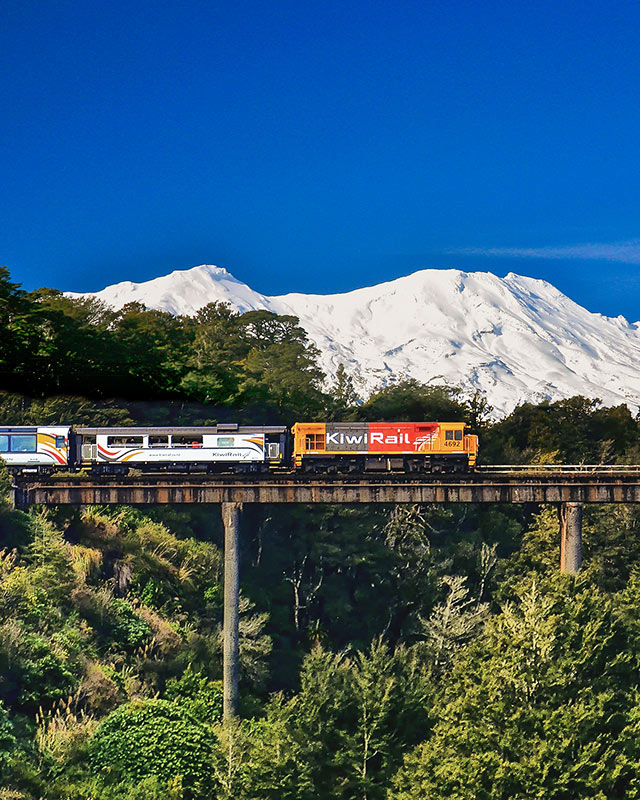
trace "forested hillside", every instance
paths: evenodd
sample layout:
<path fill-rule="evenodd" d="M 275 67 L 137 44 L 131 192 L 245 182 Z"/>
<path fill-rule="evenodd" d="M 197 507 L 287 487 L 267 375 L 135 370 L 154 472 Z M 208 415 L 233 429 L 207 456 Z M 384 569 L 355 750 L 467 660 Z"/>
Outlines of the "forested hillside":
<path fill-rule="evenodd" d="M 640 511 L 628 506 L 586 507 L 584 569 L 577 578 L 557 574 L 559 540 L 556 508 L 516 506 L 246 507 L 242 520 L 240 717 L 232 724 L 221 724 L 222 528 L 217 507 L 98 508 L 15 511 L 7 503 L 8 475 L 0 477 L 0 800 L 136 800 L 232 798 L 236 800 L 436 800 L 640 798 Z M 481 437 L 481 459 L 487 462 L 639 463 L 639 425 L 625 407 L 607 409 L 582 397 L 540 406 L 522 405 L 502 421 L 490 424 L 487 404 L 446 389 L 405 382 L 363 399 L 344 376 L 328 391 L 298 321 L 258 311 L 236 316 L 223 306 L 208 306 L 195 318 L 178 318 L 132 306 L 115 313 L 88 301 L 71 301 L 50 290 L 25 294 L 4 273 L 0 282 L 0 423 L 136 423 L 291 422 L 302 419 L 466 420 Z"/>

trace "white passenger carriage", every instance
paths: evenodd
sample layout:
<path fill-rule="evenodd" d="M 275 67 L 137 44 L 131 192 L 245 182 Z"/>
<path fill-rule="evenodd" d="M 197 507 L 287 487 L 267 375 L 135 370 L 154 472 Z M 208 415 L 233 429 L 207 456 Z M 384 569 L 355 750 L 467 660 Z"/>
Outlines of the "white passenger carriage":
<path fill-rule="evenodd" d="M 7 426 L 0 428 L 0 459 L 5 462 L 11 472 L 39 472 L 44 473 L 69 467 L 70 461 L 70 452 L 71 430 L 70 426 Z"/>
<path fill-rule="evenodd" d="M 286 453 L 287 429 L 282 426 L 239 426 L 235 424 L 221 424 L 216 426 L 184 428 L 160 427 L 76 428 L 80 451 L 80 461 L 85 466 L 91 466 L 102 473 L 125 473 L 130 468 L 150 470 L 233 472 L 255 472 L 282 466 Z"/>

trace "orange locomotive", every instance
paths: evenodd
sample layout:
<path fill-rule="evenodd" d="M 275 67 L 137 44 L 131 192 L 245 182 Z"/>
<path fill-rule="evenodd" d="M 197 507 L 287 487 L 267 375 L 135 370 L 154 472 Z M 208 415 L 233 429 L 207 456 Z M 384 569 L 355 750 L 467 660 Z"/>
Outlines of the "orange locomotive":
<path fill-rule="evenodd" d="M 435 472 L 466 472 L 475 466 L 478 447 L 478 436 L 466 433 L 468 427 L 464 422 L 374 423 L 345 422 L 341 423 L 297 423 L 292 427 L 293 441 L 293 468 L 309 472 L 360 472 L 364 471 Z"/>

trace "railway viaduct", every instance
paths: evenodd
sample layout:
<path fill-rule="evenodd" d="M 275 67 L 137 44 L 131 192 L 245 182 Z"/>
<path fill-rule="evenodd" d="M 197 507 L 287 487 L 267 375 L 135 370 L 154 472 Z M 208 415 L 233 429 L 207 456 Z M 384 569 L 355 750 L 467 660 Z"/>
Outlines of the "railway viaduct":
<path fill-rule="evenodd" d="M 399 503 L 478 503 L 555 504 L 559 510 L 560 546 L 560 571 L 577 574 L 582 562 L 582 510 L 584 504 L 640 503 L 640 466 L 576 466 L 506 465 L 482 468 L 472 474 L 411 476 L 392 474 L 365 476 L 254 475 L 249 476 L 174 475 L 160 474 L 129 477 L 95 477 L 82 474 L 43 478 L 34 475 L 17 477 L 12 488 L 13 503 L 18 509 L 33 505 L 69 505 L 112 504 L 135 505 L 162 504 L 220 504 L 224 529 L 224 579 L 223 660 L 224 714 L 227 718 L 236 714 L 238 682 L 239 531 L 242 505 L 249 503 L 320 503 L 324 504 Z"/>

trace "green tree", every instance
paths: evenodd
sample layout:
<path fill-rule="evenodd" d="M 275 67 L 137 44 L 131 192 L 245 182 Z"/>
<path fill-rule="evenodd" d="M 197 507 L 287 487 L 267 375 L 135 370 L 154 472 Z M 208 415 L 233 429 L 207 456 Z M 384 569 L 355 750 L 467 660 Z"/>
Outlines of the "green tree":
<path fill-rule="evenodd" d="M 261 719 L 232 727 L 223 739 L 230 755 L 217 771 L 221 783 L 227 773 L 228 796 L 257 800 L 288 798 L 299 800 L 339 798 L 383 798 L 389 777 L 400 763 L 402 751 L 419 740 L 427 719 L 425 710 L 430 694 L 425 672 L 412 652 L 402 648 L 393 651 L 378 639 L 368 650 L 354 653 L 352 657 L 330 653 L 317 645 L 306 658 L 301 669 L 301 687 L 288 701 L 280 694 L 272 696 Z"/>
<path fill-rule="evenodd" d="M 330 417 L 338 420 L 355 419 L 357 415 L 357 406 L 362 402 L 356 390 L 353 378 L 347 372 L 342 362 L 337 367 L 334 384 L 331 387 L 329 394 L 331 400 Z"/>
<path fill-rule="evenodd" d="M 349 692 L 349 665 L 343 654 L 332 654 L 316 646 L 303 662 L 300 678 L 300 690 L 290 704 L 289 728 L 291 737 L 296 743 L 295 758 L 306 765 L 302 773 L 306 782 L 300 788 L 300 800 L 340 796 L 342 785 L 349 781 L 349 751 L 350 747 L 348 719 L 353 713 Z"/>
<path fill-rule="evenodd" d="M 470 597 L 465 578 L 461 576 L 444 576 L 440 582 L 448 589 L 444 601 L 436 606 L 428 619 L 421 618 L 424 633 L 436 671 L 441 671 L 449 668 L 457 651 L 474 637 L 488 616 L 488 604 L 480 603 L 476 598 Z"/>
<path fill-rule="evenodd" d="M 132 398 L 158 398 L 176 392 L 184 371 L 184 366 L 193 338 L 190 326 L 183 319 L 166 312 L 148 310 L 139 303 L 129 303 L 120 310 L 112 323 L 111 329 L 115 345 L 116 367 L 124 368 L 127 383 L 125 387 L 126 396 Z"/>
<path fill-rule="evenodd" d="M 40 327 L 41 321 L 27 295 L 18 284 L 12 282 L 7 267 L 0 267 L 0 387 L 23 391 L 34 384 L 28 372 L 33 365 L 29 363 L 32 354 L 37 353 L 40 347 L 41 333 Z"/>
<path fill-rule="evenodd" d="M 250 348 L 242 364 L 240 388 L 242 403 L 274 404 L 282 421 L 292 422 L 298 419 L 314 419 L 324 408 L 326 400 L 321 390 L 323 374 L 317 365 L 319 353 L 315 347 L 308 342 L 306 332 L 299 326 L 297 318 L 290 316 L 278 316 L 268 311 L 253 311 L 243 315 L 240 320 L 242 332 Z"/>
<path fill-rule="evenodd" d="M 546 402 L 536 405 L 525 403 L 516 407 L 511 414 L 499 421 L 483 434 L 482 459 L 495 463 L 545 463 L 551 454 L 553 463 L 607 463 L 621 460 L 626 452 L 637 449 L 639 440 L 637 421 L 633 419 L 627 407 L 601 408 L 599 400 L 576 396 L 552 403 Z"/>
<path fill-rule="evenodd" d="M 239 314 L 226 303 L 213 302 L 200 309 L 193 320 L 194 334 L 193 344 L 187 360 L 187 370 L 181 381 L 181 387 L 190 397 L 207 403 L 218 404 L 235 403 L 239 393 L 239 366 L 249 350 L 249 346 L 243 338 Z"/>
<path fill-rule="evenodd" d="M 364 800 L 381 795 L 380 786 L 376 779 L 377 775 L 389 757 L 393 736 L 398 733 L 393 723 L 398 704 L 397 691 L 397 679 L 393 655 L 382 640 L 372 643 L 369 652 L 356 652 L 352 664 L 350 680 L 356 708 L 356 726 L 352 746 L 357 793 Z"/>
<path fill-rule="evenodd" d="M 360 419 L 367 421 L 469 421 L 469 411 L 459 399 L 460 390 L 438 385 L 424 385 L 413 379 L 408 380 L 393 384 L 373 393 L 358 411 Z"/>
<path fill-rule="evenodd" d="M 588 586 L 571 583 L 558 577 L 542 584 L 531 583 L 488 624 L 484 636 L 464 650 L 457 661 L 441 702 L 433 711 L 437 721 L 429 738 L 406 758 L 404 766 L 396 776 L 390 797 L 399 800 L 450 797 L 460 800 L 515 800 L 534 797 L 554 799 L 573 797 L 636 798 L 640 743 L 631 736 L 638 726 L 634 687 L 638 680 L 626 645 L 625 632 L 609 597 Z"/>

